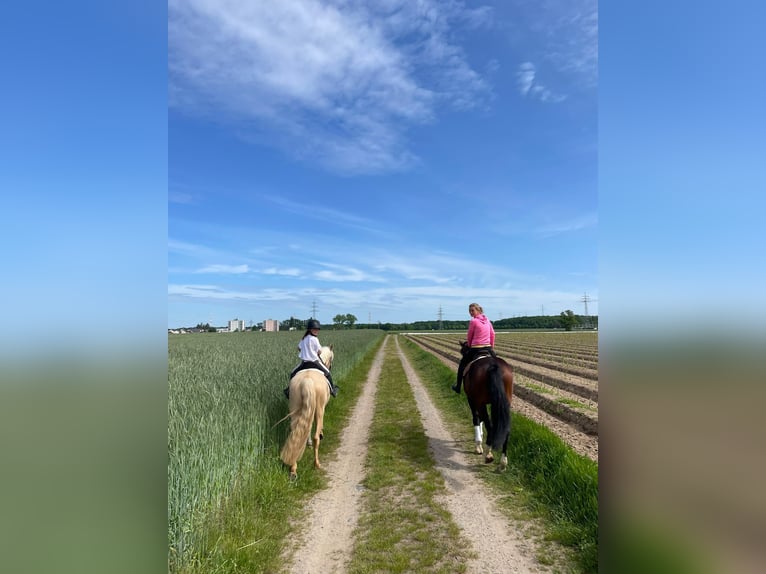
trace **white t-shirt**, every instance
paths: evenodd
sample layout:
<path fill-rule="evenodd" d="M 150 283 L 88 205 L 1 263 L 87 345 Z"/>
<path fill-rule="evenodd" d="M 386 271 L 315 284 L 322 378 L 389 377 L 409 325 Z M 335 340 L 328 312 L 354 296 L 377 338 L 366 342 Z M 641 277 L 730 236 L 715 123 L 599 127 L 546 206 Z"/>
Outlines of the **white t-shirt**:
<path fill-rule="evenodd" d="M 300 352 L 299 355 L 300 359 L 304 361 L 320 361 L 319 353 L 321 346 L 317 337 L 310 334 L 309 335 L 300 340 L 299 347 Z"/>

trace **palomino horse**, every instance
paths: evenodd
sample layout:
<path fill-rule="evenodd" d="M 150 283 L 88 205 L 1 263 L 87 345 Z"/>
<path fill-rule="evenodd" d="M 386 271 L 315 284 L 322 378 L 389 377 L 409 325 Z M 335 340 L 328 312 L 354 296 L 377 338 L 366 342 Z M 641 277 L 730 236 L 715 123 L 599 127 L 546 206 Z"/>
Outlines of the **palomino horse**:
<path fill-rule="evenodd" d="M 502 359 L 488 355 L 478 357 L 466 366 L 464 377 L 464 388 L 472 414 L 475 435 L 476 453 L 483 454 L 481 422 L 483 422 L 487 432 L 487 441 L 488 451 L 485 458 L 486 464 L 494 461 L 492 450 L 502 447 L 502 453 L 499 469 L 504 471 L 507 467 L 507 446 L 511 425 L 511 413 L 510 408 L 513 389 L 513 371 L 511 366 Z M 461 352 L 464 356 L 470 348 L 465 341 L 460 341 Z M 491 419 L 487 411 L 487 405 L 491 405 Z"/>
<path fill-rule="evenodd" d="M 281 459 L 290 469 L 290 479 L 294 480 L 297 476 L 297 463 L 302 456 L 309 441 L 313 444 L 315 468 L 321 468 L 318 454 L 320 441 L 323 437 L 323 421 L 324 413 L 330 394 L 328 380 L 323 372 L 317 368 L 298 371 L 292 378 L 289 384 L 289 415 L 291 422 L 289 435 L 281 451 Z M 329 370 L 332 366 L 333 358 L 333 346 L 321 348 L 320 359 Z M 310 434 L 313 422 L 316 426 L 312 442 Z"/>

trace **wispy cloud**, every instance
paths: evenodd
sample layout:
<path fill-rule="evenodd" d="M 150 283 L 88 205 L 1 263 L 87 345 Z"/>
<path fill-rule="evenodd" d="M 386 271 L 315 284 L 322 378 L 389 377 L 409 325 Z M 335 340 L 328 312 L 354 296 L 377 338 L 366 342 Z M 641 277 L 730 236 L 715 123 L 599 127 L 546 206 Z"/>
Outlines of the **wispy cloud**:
<path fill-rule="evenodd" d="M 266 275 L 273 275 L 291 277 L 298 277 L 301 275 L 301 271 L 296 268 L 266 268 L 258 272 Z"/>
<path fill-rule="evenodd" d="M 385 281 L 381 277 L 368 273 L 357 268 L 324 262 L 320 264 L 326 268 L 313 274 L 316 279 L 327 281 L 348 282 L 381 282 Z"/>
<path fill-rule="evenodd" d="M 555 69 L 573 78 L 576 84 L 585 89 L 596 88 L 598 77 L 598 0 L 541 0 L 530 14 L 534 15 L 531 28 L 543 42 L 541 57 Z"/>
<path fill-rule="evenodd" d="M 335 225 L 342 225 L 377 235 L 388 236 L 390 232 L 382 229 L 370 219 L 318 203 L 309 204 L 292 201 L 286 198 L 273 195 L 264 195 L 259 197 L 259 201 L 267 201 L 280 207 L 285 212 L 315 219 L 324 223 Z"/>
<path fill-rule="evenodd" d="M 213 256 L 218 254 L 217 250 L 210 248 L 206 246 L 173 239 L 168 239 L 168 248 L 169 252 L 188 256 L 201 258 Z"/>
<path fill-rule="evenodd" d="M 227 274 L 242 274 L 250 272 L 250 267 L 246 264 L 238 265 L 212 264 L 197 270 L 195 273 L 204 273 Z"/>
<path fill-rule="evenodd" d="M 300 299 L 298 293 L 286 290 L 278 289 L 262 289 L 250 291 L 236 291 L 215 285 L 183 284 L 168 284 L 168 296 L 187 298 L 221 300 L 248 301 L 296 301 Z"/>
<path fill-rule="evenodd" d="M 538 233 L 545 236 L 550 236 L 577 231 L 597 225 L 598 219 L 596 213 L 588 213 L 569 220 L 561 221 L 550 223 L 540 226 L 537 230 Z"/>
<path fill-rule="evenodd" d="M 179 299 L 201 299 L 253 303 L 286 304 L 290 306 L 299 306 L 307 301 L 314 301 L 321 307 L 329 309 L 368 309 L 372 314 L 409 306 L 418 309 L 421 314 L 409 319 L 421 320 L 430 318 L 422 312 L 430 307 L 434 319 L 441 309 L 444 319 L 468 319 L 467 301 L 480 301 L 492 319 L 510 316 L 517 313 L 536 314 L 542 305 L 560 305 L 562 309 L 575 307 L 582 296 L 582 292 L 539 288 L 530 289 L 498 287 L 479 287 L 459 285 L 432 287 L 379 287 L 357 290 L 334 288 L 309 287 L 301 289 L 254 289 L 250 291 L 235 290 L 209 285 L 185 284 L 170 284 L 168 288 L 169 297 Z M 358 317 L 366 322 L 366 317 Z"/>
<path fill-rule="evenodd" d="M 490 92 L 485 80 L 471 68 L 462 49 L 451 39 L 453 26 L 478 27 L 491 21 L 489 8 L 468 9 L 458 2 L 445 3 L 429 0 L 413 3 L 407 0 L 350 4 L 341 0 L 298 0 L 278 2 L 234 0 L 169 0 L 169 50 L 170 100 L 173 107 L 204 114 L 213 109 L 237 124 L 243 135 L 266 145 L 274 145 L 297 158 L 319 162 L 327 168 L 344 173 L 366 173 L 406 169 L 418 160 L 407 148 L 405 133 L 410 126 L 432 121 L 442 106 L 461 109 L 477 106 Z M 248 122 L 257 122 L 258 130 L 247 130 Z"/>
<path fill-rule="evenodd" d="M 519 67 L 517 74 L 517 85 L 521 94 L 525 96 L 538 99 L 544 102 L 558 103 L 565 100 L 567 96 L 560 94 L 556 94 L 538 82 L 536 76 L 536 68 L 534 64 L 530 62 L 524 62 Z"/>
<path fill-rule="evenodd" d="M 183 192 L 175 191 L 168 191 L 168 201 L 172 203 L 183 204 L 195 204 L 195 199 L 191 194 Z"/>

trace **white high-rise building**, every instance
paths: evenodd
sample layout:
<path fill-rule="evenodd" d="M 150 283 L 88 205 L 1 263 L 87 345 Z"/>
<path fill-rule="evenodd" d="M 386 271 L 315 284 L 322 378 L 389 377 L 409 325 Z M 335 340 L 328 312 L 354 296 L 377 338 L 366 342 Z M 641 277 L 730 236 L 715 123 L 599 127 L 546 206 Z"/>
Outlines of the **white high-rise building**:
<path fill-rule="evenodd" d="M 235 319 L 228 322 L 228 326 L 229 332 L 240 331 L 245 331 L 245 324 L 244 320 Z"/>

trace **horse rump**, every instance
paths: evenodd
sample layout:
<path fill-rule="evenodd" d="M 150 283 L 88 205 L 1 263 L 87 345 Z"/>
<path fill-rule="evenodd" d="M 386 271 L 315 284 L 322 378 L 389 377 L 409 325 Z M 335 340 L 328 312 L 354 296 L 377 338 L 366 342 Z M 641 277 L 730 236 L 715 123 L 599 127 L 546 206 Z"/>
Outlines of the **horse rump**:
<path fill-rule="evenodd" d="M 303 385 L 301 381 L 297 381 L 295 387 L 290 394 L 290 431 L 286 441 L 280 453 L 280 457 L 284 464 L 292 467 L 302 456 L 305 450 L 310 433 L 316 406 L 316 397 L 312 381 L 308 380 Z"/>

